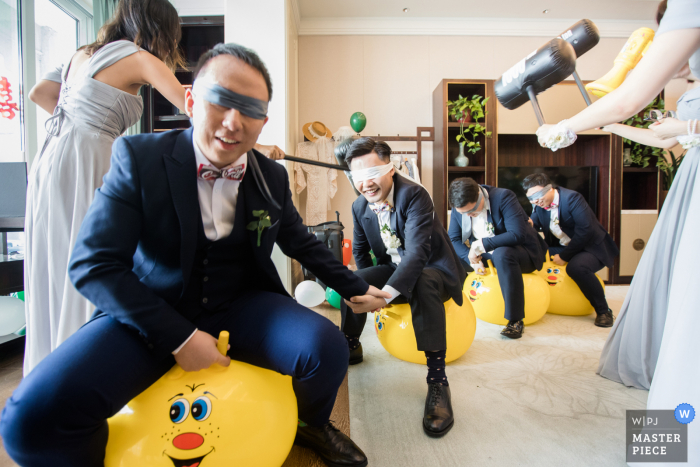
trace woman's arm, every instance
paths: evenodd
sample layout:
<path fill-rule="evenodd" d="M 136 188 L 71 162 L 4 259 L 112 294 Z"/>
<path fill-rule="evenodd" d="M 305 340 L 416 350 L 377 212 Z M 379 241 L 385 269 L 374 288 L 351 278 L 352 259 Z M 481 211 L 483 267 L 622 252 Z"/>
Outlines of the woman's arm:
<path fill-rule="evenodd" d="M 673 148 L 674 146 L 678 144 L 675 138 L 663 139 L 656 137 L 651 129 L 638 128 L 622 124 L 614 124 L 606 125 L 603 129 L 604 131 L 608 131 L 622 137 L 644 145 L 667 149 Z"/>
<path fill-rule="evenodd" d="M 671 78 L 675 76 L 693 54 L 700 46 L 700 28 L 669 31 L 656 37 L 649 50 L 633 71 L 617 89 L 594 103 L 567 121 L 566 126 L 576 133 L 618 122 L 638 113 L 659 94 Z M 537 135 L 546 135 L 551 125 L 544 125 L 537 130 Z"/>
<path fill-rule="evenodd" d="M 157 90 L 169 101 L 180 109 L 184 114 L 185 110 L 185 90 L 170 69 L 160 60 L 148 52 L 144 51 L 140 51 L 135 54 L 138 57 L 141 71 L 141 82 L 152 85 Z"/>
<path fill-rule="evenodd" d="M 61 83 L 48 80 L 42 79 L 32 88 L 28 96 L 30 100 L 50 114 L 53 114 L 55 107 L 57 106 L 60 94 Z"/>

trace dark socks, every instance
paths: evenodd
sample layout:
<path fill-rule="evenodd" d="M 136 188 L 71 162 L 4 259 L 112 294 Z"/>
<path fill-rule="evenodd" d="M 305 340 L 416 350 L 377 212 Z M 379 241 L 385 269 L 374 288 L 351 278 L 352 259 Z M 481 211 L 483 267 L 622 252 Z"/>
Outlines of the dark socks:
<path fill-rule="evenodd" d="M 359 337 L 351 337 L 347 335 L 345 335 L 349 348 L 351 351 L 356 349 L 360 344 Z"/>
<path fill-rule="evenodd" d="M 424 351 L 427 358 L 428 373 L 427 378 L 427 383 L 433 383 L 437 382 L 447 386 L 449 386 L 445 372 L 445 359 L 446 353 L 445 349 L 440 351 Z"/>

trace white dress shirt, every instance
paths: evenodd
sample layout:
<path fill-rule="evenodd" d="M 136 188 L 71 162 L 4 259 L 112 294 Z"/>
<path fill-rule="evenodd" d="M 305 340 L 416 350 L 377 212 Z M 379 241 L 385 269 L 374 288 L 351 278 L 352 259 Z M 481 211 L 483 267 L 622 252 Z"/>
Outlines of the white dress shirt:
<path fill-rule="evenodd" d="M 552 205 L 553 204 L 557 205 L 549 210 L 550 214 L 550 224 L 549 228 L 552 234 L 559 239 L 560 244 L 563 246 L 567 246 L 571 240 L 562 230 L 559 226 L 559 208 L 558 210 L 560 194 L 556 189 L 555 194 Z"/>
<path fill-rule="evenodd" d="M 483 246 L 483 238 L 487 238 L 495 236 L 492 225 L 489 230 L 488 214 L 490 211 L 490 202 L 487 196 L 484 196 L 484 207 L 481 213 L 477 216 L 471 219 L 472 221 L 472 232 L 476 240 L 471 244 L 470 253 L 476 256 L 486 253 L 485 249 Z"/>
<path fill-rule="evenodd" d="M 205 235 L 209 240 L 214 241 L 228 237 L 233 230 L 236 206 L 240 181 L 221 178 L 213 180 L 203 180 L 197 177 L 198 197 Z M 197 169 L 202 165 L 215 167 L 203 154 L 193 137 L 193 144 Z M 226 167 L 234 167 L 241 164 L 247 164 L 247 154 L 243 154 L 233 163 Z M 175 356 L 197 331 L 196 330 L 176 349 L 171 353 Z"/>
<path fill-rule="evenodd" d="M 381 211 L 377 213 L 380 232 L 380 237 L 382 228 L 386 225 L 390 230 L 391 226 L 390 221 L 391 211 Z M 394 186 L 392 183 L 392 187 L 386 199 L 379 203 L 373 203 L 374 206 L 381 206 L 385 202 L 389 204 L 394 211 L 395 207 L 394 196 Z M 385 285 L 382 290 L 390 293 L 393 297 L 385 299 L 387 304 L 400 295 L 399 291 L 389 285 Z M 387 253 L 390 254 L 393 263 L 400 264 L 401 258 L 396 248 L 387 248 Z"/>

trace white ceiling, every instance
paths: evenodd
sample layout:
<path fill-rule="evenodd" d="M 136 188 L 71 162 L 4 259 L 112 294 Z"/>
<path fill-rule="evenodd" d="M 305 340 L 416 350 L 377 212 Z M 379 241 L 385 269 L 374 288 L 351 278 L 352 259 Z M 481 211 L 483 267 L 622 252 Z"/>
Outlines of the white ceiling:
<path fill-rule="evenodd" d="M 647 21 L 654 18 L 659 1 L 655 0 L 486 0 L 310 0 L 298 0 L 300 19 L 369 17 L 388 18 L 493 18 L 581 19 L 585 18 L 597 20 L 638 20 Z M 410 8 L 408 13 L 403 12 L 403 8 Z M 543 14 L 544 9 L 549 10 L 547 14 Z"/>

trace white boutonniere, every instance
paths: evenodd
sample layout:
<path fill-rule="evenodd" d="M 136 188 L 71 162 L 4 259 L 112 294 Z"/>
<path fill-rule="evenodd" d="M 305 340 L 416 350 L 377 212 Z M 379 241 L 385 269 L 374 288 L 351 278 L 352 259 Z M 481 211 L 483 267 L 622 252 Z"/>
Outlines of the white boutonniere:
<path fill-rule="evenodd" d="M 493 224 L 490 222 L 486 224 L 486 229 L 489 235 L 490 234 L 494 234 L 495 231 L 494 228 Z"/>
<path fill-rule="evenodd" d="M 382 239 L 387 250 L 392 249 L 397 249 L 401 247 L 401 243 L 400 239 L 396 236 L 396 232 L 392 231 L 388 225 L 384 224 L 381 229 L 380 232 Z"/>

